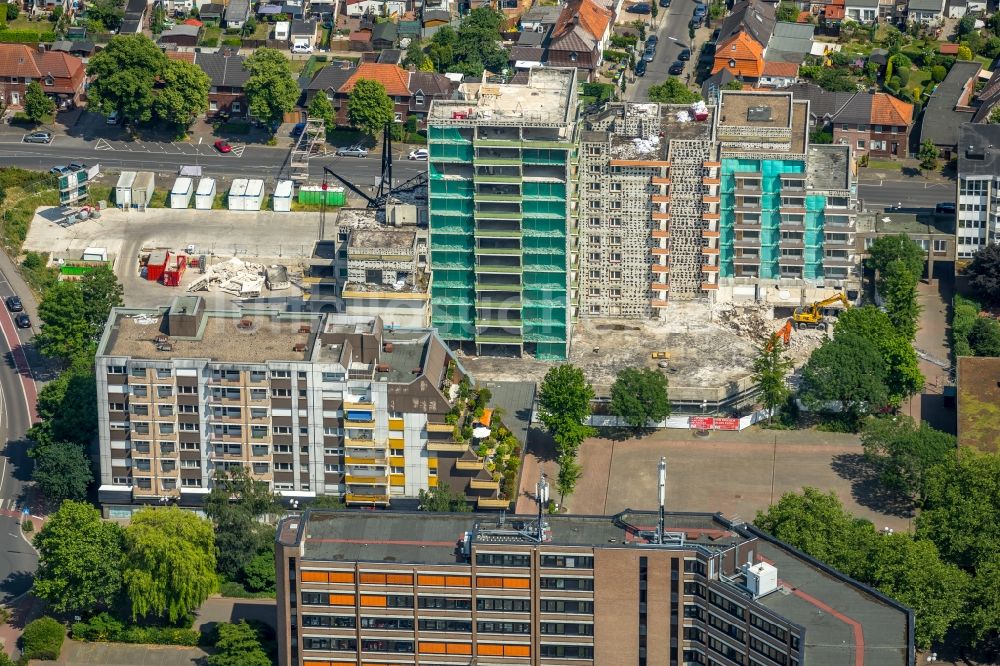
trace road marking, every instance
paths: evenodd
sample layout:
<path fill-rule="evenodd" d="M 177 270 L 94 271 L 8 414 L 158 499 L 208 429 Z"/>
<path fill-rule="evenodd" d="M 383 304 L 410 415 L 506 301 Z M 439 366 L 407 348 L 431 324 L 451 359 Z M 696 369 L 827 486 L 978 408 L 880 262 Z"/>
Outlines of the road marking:
<path fill-rule="evenodd" d="M 4 308 L 4 315 L 0 319 L 0 332 L 12 354 L 16 370 L 21 386 L 25 401 L 25 407 L 29 424 L 33 424 L 39 421 L 33 409 L 37 402 L 37 387 L 34 380 L 34 376 L 23 347 L 17 334 L 17 330 L 14 326 L 10 313 Z M 11 342 L 11 337 L 19 342 L 16 348 Z M 12 329 L 12 335 L 8 335 L 8 329 Z"/>
<path fill-rule="evenodd" d="M 97 141 L 94 150 L 103 151 L 114 151 L 115 149 L 106 139 L 102 138 Z"/>
<path fill-rule="evenodd" d="M 2 467 L 0 467 L 0 493 L 2 493 L 2 489 L 5 478 L 5 474 L 7 461 L 7 457 L 2 457 Z M 0 396 L 2 396 L 2 391 L 0 391 Z"/>
<path fill-rule="evenodd" d="M 246 148 L 246 144 L 236 144 L 231 146 L 231 153 L 237 157 L 242 158 Z"/>

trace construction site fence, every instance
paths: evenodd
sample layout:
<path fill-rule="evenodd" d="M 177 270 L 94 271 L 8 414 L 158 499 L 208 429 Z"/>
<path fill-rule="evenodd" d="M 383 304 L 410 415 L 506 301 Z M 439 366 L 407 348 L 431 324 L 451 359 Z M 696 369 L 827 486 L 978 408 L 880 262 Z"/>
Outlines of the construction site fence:
<path fill-rule="evenodd" d="M 763 409 L 741 417 L 724 417 L 692 414 L 688 415 L 675 415 L 656 423 L 650 423 L 648 427 L 660 429 L 728 430 L 741 431 L 757 423 L 768 420 L 768 410 Z M 593 427 L 614 428 L 632 427 L 627 423 L 618 417 L 610 415 L 592 415 L 587 419 L 587 424 Z"/>

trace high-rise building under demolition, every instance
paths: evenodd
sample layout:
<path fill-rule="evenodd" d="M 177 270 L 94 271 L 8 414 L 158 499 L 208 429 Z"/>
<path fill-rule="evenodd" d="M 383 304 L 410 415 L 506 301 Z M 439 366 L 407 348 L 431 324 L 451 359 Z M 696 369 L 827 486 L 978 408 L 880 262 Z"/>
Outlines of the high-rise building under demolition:
<path fill-rule="evenodd" d="M 724 91 L 718 107 L 641 104 L 617 104 L 588 119 L 581 134 L 579 205 L 581 211 L 579 291 L 583 316 L 642 318 L 667 314 L 669 301 L 708 298 L 718 301 L 754 301 L 793 306 L 841 291 L 852 297 L 858 288 L 857 257 L 854 251 L 855 181 L 849 146 L 809 146 L 808 100 L 795 100 L 790 93 Z"/>
<path fill-rule="evenodd" d="M 432 321 L 445 341 L 474 344 L 478 354 L 528 352 L 544 359 L 563 359 L 567 355 L 571 329 L 573 293 L 570 245 L 575 233 L 575 161 L 577 114 L 576 69 L 536 68 L 505 82 L 494 82 L 485 75 L 481 82 L 462 84 L 456 100 L 435 100 L 428 115 L 430 256 L 432 276 Z"/>

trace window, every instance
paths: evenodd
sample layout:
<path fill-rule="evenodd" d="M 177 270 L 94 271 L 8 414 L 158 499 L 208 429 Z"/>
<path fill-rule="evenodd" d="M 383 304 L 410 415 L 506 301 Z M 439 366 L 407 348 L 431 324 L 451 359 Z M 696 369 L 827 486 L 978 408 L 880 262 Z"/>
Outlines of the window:
<path fill-rule="evenodd" d="M 593 579 L 587 578 L 568 578 L 542 577 L 540 581 L 541 587 L 543 589 L 585 590 L 594 590 L 594 583 Z"/>
<path fill-rule="evenodd" d="M 594 607 L 592 601 L 578 600 L 542 599 L 540 602 L 540 611 L 547 613 L 588 614 L 593 614 Z"/>
<path fill-rule="evenodd" d="M 529 613 L 531 610 L 531 600 L 527 598 L 501 598 L 481 597 L 477 597 L 476 604 L 477 611 L 487 611 Z M 455 610 L 465 610 L 469 607 L 464 608 L 455 608 Z M 466 599 L 458 601 L 463 601 L 468 604 L 469 600 Z"/>
<path fill-rule="evenodd" d="M 288 370 L 271 370 L 271 377 L 275 379 L 286 378 L 290 378 L 292 373 Z"/>
<path fill-rule="evenodd" d="M 418 607 L 422 609 L 455 610 L 471 610 L 471 599 L 463 598 L 420 596 L 418 600 Z M 483 601 L 479 598 L 477 605 Z"/>
<path fill-rule="evenodd" d="M 472 627 L 471 621 L 463 620 L 437 619 L 420 619 L 418 626 L 420 631 L 456 632 L 461 633 L 471 633 Z"/>
<path fill-rule="evenodd" d="M 336 616 L 314 615 L 302 615 L 302 625 L 306 627 L 352 628 L 356 628 L 356 619 L 352 616 Z M 316 593 L 303 593 L 303 596 L 310 594 Z"/>
<path fill-rule="evenodd" d="M 588 189 L 592 191 L 599 191 L 600 189 L 600 183 L 594 182 L 592 182 L 588 184 Z"/>
<path fill-rule="evenodd" d="M 412 618 L 398 618 L 376 617 L 361 617 L 361 627 L 367 629 L 413 630 L 414 626 L 414 622 Z"/>
<path fill-rule="evenodd" d="M 540 647 L 540 656 L 544 658 L 589 659 L 593 659 L 593 647 L 586 645 L 554 645 L 542 644 Z"/>
<path fill-rule="evenodd" d="M 481 566 L 514 567 L 525 567 L 530 566 L 530 555 L 526 554 L 500 553 L 477 553 L 476 558 L 476 565 Z"/>
<path fill-rule="evenodd" d="M 732 601 L 711 590 L 708 597 L 709 603 L 723 610 L 729 614 L 739 619 L 744 619 L 745 612 L 743 608 Z"/>
<path fill-rule="evenodd" d="M 304 637 L 302 641 L 303 650 L 319 650 L 326 651 L 330 650 L 351 651 L 356 651 L 357 647 L 357 643 L 356 639 L 337 638 L 330 638 Z"/>
<path fill-rule="evenodd" d="M 532 631 L 530 623 L 524 622 L 481 621 L 477 623 L 477 632 L 484 633 L 507 634 L 528 634 Z"/>
<path fill-rule="evenodd" d="M 539 627 L 542 635 L 569 635 L 590 636 L 594 636 L 594 625 L 586 623 L 541 622 Z"/>
<path fill-rule="evenodd" d="M 944 252 L 947 247 L 947 240 L 934 240 L 933 248 L 935 252 Z"/>
<path fill-rule="evenodd" d="M 739 650 L 709 635 L 708 645 L 710 649 L 739 664 L 746 664 L 747 660 L 746 656 L 742 654 Z"/>
<path fill-rule="evenodd" d="M 414 652 L 414 642 L 405 640 L 388 640 L 366 639 L 361 641 L 361 647 L 362 651 L 371 652 L 387 652 L 403 654 Z M 412 629 L 412 620 L 410 623 Z"/>
<path fill-rule="evenodd" d="M 574 568 L 583 568 L 592 569 L 594 560 L 592 556 L 545 555 L 544 555 L 540 555 L 540 566 L 545 567 Z"/>
<path fill-rule="evenodd" d="M 202 487 L 202 482 L 200 478 L 182 478 L 182 486 L 187 487 Z"/>
<path fill-rule="evenodd" d="M 210 100 L 210 111 L 216 111 L 218 110 L 218 106 L 217 101 L 214 100 Z"/>
<path fill-rule="evenodd" d="M 857 143 L 857 148 L 862 151 L 865 147 L 865 141 L 863 140 L 858 140 Z"/>

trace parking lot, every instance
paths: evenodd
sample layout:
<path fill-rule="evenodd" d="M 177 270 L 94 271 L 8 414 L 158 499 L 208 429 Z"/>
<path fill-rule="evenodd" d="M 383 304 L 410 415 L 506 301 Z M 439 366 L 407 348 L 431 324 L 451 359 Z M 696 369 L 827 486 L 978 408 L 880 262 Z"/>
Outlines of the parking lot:
<path fill-rule="evenodd" d="M 103 211 L 100 219 L 90 219 L 68 227 L 59 226 L 53 221 L 57 216 L 55 209 L 41 209 L 33 221 L 23 249 L 50 253 L 53 258 L 78 261 L 84 249 L 90 247 L 105 247 L 125 290 L 126 305 L 136 307 L 153 307 L 166 304 L 196 278 L 197 269 L 189 269 L 180 287 L 168 287 L 144 280 L 139 274 L 138 256 L 143 248 L 166 248 L 180 250 L 189 245 L 195 245 L 195 255 L 205 254 L 211 263 L 221 262 L 233 257 L 270 265 L 278 263 L 288 266 L 291 272 L 301 271 L 303 259 L 311 255 L 313 245 L 319 234 L 319 213 L 276 213 L 269 211 L 251 212 L 220 210 L 203 211 L 190 209 L 148 209 L 144 212 L 111 209 Z M 279 292 L 282 297 L 298 294 L 295 290 Z"/>

